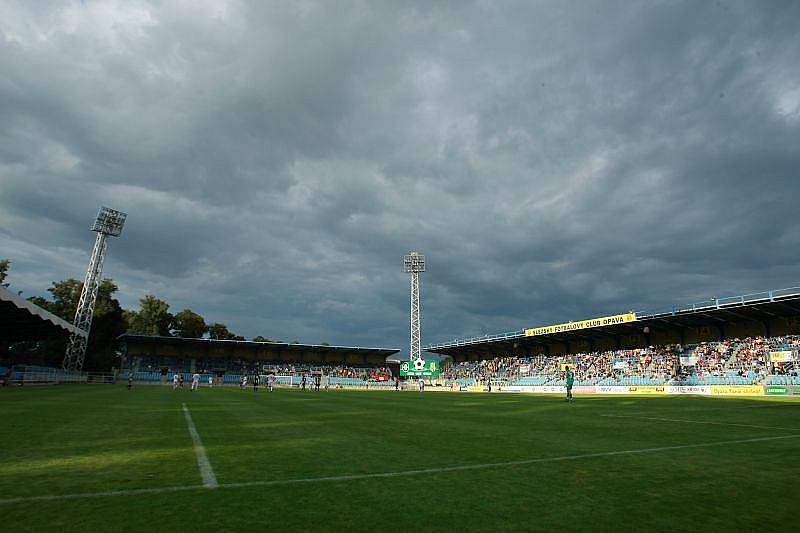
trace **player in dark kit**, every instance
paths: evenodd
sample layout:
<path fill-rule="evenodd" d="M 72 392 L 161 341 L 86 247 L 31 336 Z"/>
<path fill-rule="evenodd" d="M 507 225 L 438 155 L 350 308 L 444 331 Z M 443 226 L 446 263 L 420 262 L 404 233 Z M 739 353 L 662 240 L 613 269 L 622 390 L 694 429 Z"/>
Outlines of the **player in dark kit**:
<path fill-rule="evenodd" d="M 573 401 L 573 397 L 572 390 L 574 383 L 574 374 L 568 365 L 565 368 L 565 379 L 566 391 L 567 391 L 565 400 L 569 402 Z"/>
<path fill-rule="evenodd" d="M 315 391 L 319 391 L 320 389 L 321 379 L 321 375 L 317 374 L 315 377 Z"/>

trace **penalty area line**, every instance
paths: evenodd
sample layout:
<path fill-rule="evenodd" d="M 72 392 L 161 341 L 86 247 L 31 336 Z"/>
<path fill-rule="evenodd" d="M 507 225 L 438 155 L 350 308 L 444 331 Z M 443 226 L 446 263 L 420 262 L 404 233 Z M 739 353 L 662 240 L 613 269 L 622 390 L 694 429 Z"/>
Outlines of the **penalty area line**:
<path fill-rule="evenodd" d="M 203 482 L 203 487 L 214 488 L 219 486 L 204 447 L 192 419 L 189 411 L 185 403 L 182 403 L 183 409 L 189 432 L 191 436 L 196 454 L 198 466 Z"/>
<path fill-rule="evenodd" d="M 800 438 L 800 434 L 722 441 L 707 443 L 668 446 L 549 457 L 503 462 L 489 463 L 389 472 L 278 480 L 272 480 L 219 484 L 214 486 L 198 485 L 141 489 L 118 490 L 114 491 L 43 496 L 24 497 L 0 499 L 0 505 L 6 504 L 76 499 L 135 495 L 140 494 L 156 494 L 196 490 L 221 489 L 289 485 L 296 484 L 389 478 L 474 470 L 479 470 L 546 463 L 571 461 L 590 458 L 645 454 L 687 449 L 704 448 L 761 442 L 765 442 Z"/>

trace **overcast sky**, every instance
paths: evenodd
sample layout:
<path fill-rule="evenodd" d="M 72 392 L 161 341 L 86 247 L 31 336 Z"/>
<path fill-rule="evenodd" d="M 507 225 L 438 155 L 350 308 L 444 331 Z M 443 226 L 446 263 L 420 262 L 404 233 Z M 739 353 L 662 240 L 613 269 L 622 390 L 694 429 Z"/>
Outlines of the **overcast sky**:
<path fill-rule="evenodd" d="M 13 260 L 10 283 L 27 296 L 44 294 L 51 281 L 83 276 L 94 235 L 87 229 L 101 204 L 130 213 L 122 237 L 111 241 L 104 274 L 119 283 L 119 300 L 128 308 L 149 292 L 170 302 L 173 312 L 188 307 L 248 337 L 408 348 L 408 277 L 402 273 L 402 256 L 412 249 L 427 254 L 428 270 L 422 277 L 423 344 L 470 336 L 800 284 L 800 2 L 490 2 L 224 2 L 85 2 L 0 2 L 0 256 Z"/>

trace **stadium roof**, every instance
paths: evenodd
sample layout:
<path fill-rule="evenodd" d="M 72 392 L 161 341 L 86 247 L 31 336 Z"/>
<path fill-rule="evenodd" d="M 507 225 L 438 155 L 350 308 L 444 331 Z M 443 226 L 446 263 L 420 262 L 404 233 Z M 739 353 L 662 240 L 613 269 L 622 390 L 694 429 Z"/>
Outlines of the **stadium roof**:
<path fill-rule="evenodd" d="M 693 327 L 716 326 L 724 328 L 725 324 L 751 322 L 767 324 L 775 318 L 794 317 L 800 316 L 800 286 L 732 297 L 712 299 L 681 306 L 675 306 L 648 312 L 637 312 L 635 321 L 605 326 L 526 336 L 526 330 L 457 340 L 426 346 L 425 350 L 433 353 L 465 357 L 497 353 L 546 345 L 563 344 L 580 341 L 591 341 L 634 334 L 641 334 L 645 331 L 661 330 L 674 331 Z"/>
<path fill-rule="evenodd" d="M 3 287 L 0 287 L 0 341 L 13 342 L 29 340 L 39 340 L 65 336 L 73 333 L 85 335 L 83 331 L 64 320 Z"/>
<path fill-rule="evenodd" d="M 264 342 L 194 338 L 187 338 L 163 336 L 152 336 L 132 334 L 123 334 L 117 339 L 128 347 L 132 345 L 162 347 L 169 346 L 179 348 L 212 350 L 219 349 L 256 354 L 261 358 L 272 356 L 277 360 L 292 360 L 296 355 L 297 360 L 302 360 L 304 355 L 311 355 L 318 356 L 323 360 L 339 360 L 344 361 L 353 357 L 362 358 L 366 361 L 383 361 L 389 356 L 398 353 L 399 349 L 363 347 L 352 347 L 321 345 L 312 345 L 277 342 Z"/>

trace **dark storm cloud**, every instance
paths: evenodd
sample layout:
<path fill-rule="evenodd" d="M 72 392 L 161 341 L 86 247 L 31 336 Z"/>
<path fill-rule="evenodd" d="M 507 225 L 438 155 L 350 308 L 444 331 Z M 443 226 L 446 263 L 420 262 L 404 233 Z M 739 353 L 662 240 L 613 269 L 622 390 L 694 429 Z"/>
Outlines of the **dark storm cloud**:
<path fill-rule="evenodd" d="M 217 2 L 180 4 L 86 3 L 4 5 L 0 11 L 0 253 L 15 261 L 11 281 L 29 294 L 42 293 L 50 280 L 81 276 L 92 237 L 86 228 L 100 203 L 131 213 L 123 237 L 112 243 L 106 273 L 119 283 L 121 300 L 130 307 L 148 291 L 166 298 L 176 308 L 190 307 L 244 335 L 343 344 L 407 345 L 407 280 L 401 271 L 401 255 L 414 248 L 428 254 L 429 270 L 423 277 L 424 339 L 429 342 L 728 294 L 798 284 L 798 206 L 800 157 L 800 6 L 795 2 L 595 3 L 439 3 Z"/>

